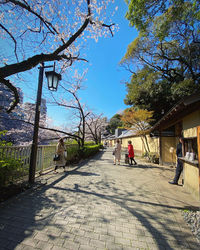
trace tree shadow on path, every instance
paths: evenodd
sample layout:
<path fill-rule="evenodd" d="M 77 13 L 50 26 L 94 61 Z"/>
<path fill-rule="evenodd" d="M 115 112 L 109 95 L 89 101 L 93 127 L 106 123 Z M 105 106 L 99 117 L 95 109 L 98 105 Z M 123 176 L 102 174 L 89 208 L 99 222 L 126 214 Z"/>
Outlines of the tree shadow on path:
<path fill-rule="evenodd" d="M 96 161 L 100 160 L 104 153 L 103 151 L 95 157 L 82 163 L 72 170 L 57 176 L 47 176 L 46 180 L 51 182 L 35 190 L 31 190 L 11 200 L 0 205 L 0 238 L 1 244 L 0 249 L 14 249 L 21 244 L 26 247 L 43 249 L 44 246 L 50 249 L 54 245 L 58 247 L 66 247 L 67 241 L 74 235 L 78 235 L 82 232 L 74 227 L 78 225 L 83 226 L 89 225 L 91 218 L 98 224 L 104 223 L 106 226 L 115 225 L 116 220 L 126 220 L 127 214 L 121 217 L 109 216 L 103 208 L 106 203 L 109 209 L 111 205 L 115 213 L 126 210 L 131 215 L 128 219 L 130 224 L 135 222 L 139 223 L 136 229 L 137 238 L 143 238 L 147 236 L 142 227 L 148 231 L 148 236 L 153 237 L 158 249 L 174 249 L 169 243 L 167 235 L 183 247 L 183 242 L 189 242 L 191 246 L 195 249 L 189 239 L 189 235 L 180 235 L 178 230 L 171 231 L 170 226 L 175 222 L 170 218 L 164 217 L 165 221 L 159 220 L 155 212 L 155 208 L 162 208 L 167 210 L 180 209 L 184 209 L 184 207 L 171 206 L 162 204 L 148 200 L 148 196 L 140 193 L 134 197 L 134 193 L 131 194 L 122 189 L 117 188 L 117 181 L 102 179 L 98 171 L 103 171 L 100 166 L 92 167 Z M 73 182 L 73 188 L 70 188 L 67 179 L 68 176 L 86 178 L 86 182 L 81 183 Z M 94 215 L 94 208 L 99 208 L 98 214 Z M 158 224 L 162 230 L 157 229 Z M 166 231 L 165 235 L 161 232 Z M 108 235 L 113 232 L 107 232 Z M 149 206 L 150 210 L 146 210 Z"/>

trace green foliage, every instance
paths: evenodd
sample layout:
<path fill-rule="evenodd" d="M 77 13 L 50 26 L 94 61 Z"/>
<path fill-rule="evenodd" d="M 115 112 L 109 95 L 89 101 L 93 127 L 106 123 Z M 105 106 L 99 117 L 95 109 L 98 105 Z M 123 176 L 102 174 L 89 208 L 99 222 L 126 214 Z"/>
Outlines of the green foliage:
<path fill-rule="evenodd" d="M 75 145 L 69 144 L 71 145 L 67 146 L 67 162 L 70 163 L 77 162 L 81 159 L 84 159 L 89 157 L 97 153 L 99 150 L 101 146 L 101 144 L 97 145 L 92 142 L 87 142 L 84 147 L 83 149 L 79 149 L 78 144 L 73 144 Z"/>
<path fill-rule="evenodd" d="M 93 141 L 85 141 L 84 145 L 86 146 L 95 145 L 95 142 Z"/>
<path fill-rule="evenodd" d="M 14 157 L 12 157 L 12 155 L 8 157 L 5 156 L 3 152 L 3 148 L 1 149 L 0 150 L 0 187 L 2 187 L 6 186 L 10 184 L 16 180 L 20 177 L 24 175 L 24 170 L 22 167 L 22 160 L 20 159 L 14 159 Z M 10 143 L 5 142 L 7 141 L 2 140 L 0 140 L 0 146 L 2 147 L 9 146 L 13 145 Z M 7 131 L 0 131 L 0 137 L 6 134 Z"/>
<path fill-rule="evenodd" d="M 99 144 L 100 148 L 100 149 L 104 149 L 104 147 L 102 143 Z"/>
<path fill-rule="evenodd" d="M 159 27 L 163 33 L 167 33 L 170 27 L 170 23 L 175 20 L 181 20 L 179 21 L 187 20 L 189 25 L 194 19 L 198 21 L 200 17 L 199 4 L 200 0 L 125 0 L 128 4 L 128 11 L 126 14 L 126 18 L 130 21 L 130 25 L 136 27 L 139 31 L 146 32 L 151 25 L 155 18 L 165 16 L 164 20 L 160 23 Z"/>
<path fill-rule="evenodd" d="M 185 80 L 180 82 L 176 84 L 173 84 L 171 88 L 171 94 L 173 99 L 175 100 L 180 99 L 181 96 L 183 98 L 193 93 L 194 89 L 195 87 L 195 89 L 199 89 L 200 91 L 200 86 L 198 87 L 199 86 L 194 86 L 194 83 L 192 79 L 185 79 Z"/>
<path fill-rule="evenodd" d="M 101 149 L 101 144 L 97 145 L 95 145 L 85 146 L 83 150 L 83 158 L 87 158 L 94 155 L 99 152 L 100 147 Z"/>
<path fill-rule="evenodd" d="M 71 140 L 67 140 L 65 143 L 66 145 L 77 144 L 78 145 L 77 141 L 73 139 L 69 139 Z"/>
<path fill-rule="evenodd" d="M 73 144 L 69 144 L 71 145 L 67 146 L 67 162 L 69 163 L 76 162 L 78 161 L 80 157 L 79 156 L 79 147 L 77 143 L 75 145 L 75 143 Z"/>
<path fill-rule="evenodd" d="M 172 106 L 173 106 L 181 99 L 192 94 L 193 92 L 199 90 L 200 86 L 196 85 L 192 79 L 186 79 L 177 83 L 171 83 L 164 79 L 162 79 L 160 73 L 156 72 L 152 69 L 146 66 L 133 75 L 130 83 L 126 83 L 127 90 L 127 94 L 124 103 L 128 105 L 132 105 L 136 108 L 142 109 L 146 109 L 149 111 L 153 110 L 154 112 L 153 117 L 154 121 L 150 123 L 152 125 L 162 118 L 163 114 L 167 113 Z"/>
<path fill-rule="evenodd" d="M 122 64 L 126 61 L 129 60 L 134 57 L 135 50 L 138 46 L 138 45 L 140 42 L 140 37 L 138 37 L 134 40 L 128 45 L 127 51 L 125 55 L 122 59 L 120 63 L 121 64 Z"/>
<path fill-rule="evenodd" d="M 127 95 L 124 103 L 142 109 L 153 110 L 155 122 L 161 118 L 164 110 L 164 114 L 176 103 L 185 97 L 200 90 L 200 65 L 200 28 L 199 24 L 200 18 L 200 0 L 147 0 L 127 0 L 128 10 L 126 16 L 131 25 L 135 26 L 139 32 L 139 36 L 128 46 L 127 51 L 121 62 L 126 68 L 131 69 L 133 75 L 130 83 L 127 83 Z M 137 72 L 135 69 L 137 64 Z"/>
<path fill-rule="evenodd" d="M 5 135 L 7 132 L 6 130 L 2 130 L 4 131 L 0 131 L 0 146 L 10 146 L 13 144 L 10 142 L 6 142 L 6 141 L 1 139 L 1 137 Z"/>
<path fill-rule="evenodd" d="M 116 129 L 123 126 L 121 119 L 121 115 L 119 114 L 115 114 L 110 120 L 108 126 L 106 128 L 110 133 L 114 134 L 115 130 Z"/>
<path fill-rule="evenodd" d="M 176 100 L 172 95 L 171 87 L 172 85 L 164 80 L 160 79 L 160 74 L 147 66 L 132 76 L 131 82 L 126 84 L 127 88 L 127 94 L 124 103 L 128 105 L 134 105 L 135 108 L 141 109 L 145 109 L 149 111 L 154 111 L 153 117 L 152 125 L 160 119 L 163 115 L 163 111 L 166 113 L 171 106 L 175 104 Z"/>
<path fill-rule="evenodd" d="M 1 155 L 0 164 L 0 187 L 3 187 L 8 185 L 14 182 L 14 181 L 20 179 L 18 178 L 24 175 L 24 171 L 22 167 L 22 161 L 19 159 L 17 160 L 11 157 L 7 157 L 3 156 L 3 158 Z"/>

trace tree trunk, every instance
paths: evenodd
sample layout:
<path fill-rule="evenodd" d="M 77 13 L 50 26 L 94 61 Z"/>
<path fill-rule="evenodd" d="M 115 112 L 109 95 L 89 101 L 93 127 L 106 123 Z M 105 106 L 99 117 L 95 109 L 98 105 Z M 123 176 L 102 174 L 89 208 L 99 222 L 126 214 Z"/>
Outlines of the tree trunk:
<path fill-rule="evenodd" d="M 148 151 L 149 147 L 147 149 L 147 147 L 144 140 L 143 136 L 141 136 L 141 139 L 145 150 L 145 154 L 146 153 L 149 160 L 150 160 L 149 153 L 151 151 Z"/>
<path fill-rule="evenodd" d="M 148 142 L 147 137 L 148 136 L 144 135 L 144 140 L 145 138 L 146 146 L 149 153 L 150 151 L 149 145 Z"/>

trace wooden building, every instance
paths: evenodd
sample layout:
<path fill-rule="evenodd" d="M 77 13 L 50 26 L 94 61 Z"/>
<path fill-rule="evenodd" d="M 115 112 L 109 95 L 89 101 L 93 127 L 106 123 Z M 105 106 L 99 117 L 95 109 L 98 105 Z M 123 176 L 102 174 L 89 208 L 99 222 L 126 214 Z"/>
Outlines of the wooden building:
<path fill-rule="evenodd" d="M 183 185 L 185 189 L 191 192 L 192 196 L 199 200 L 200 200 L 200 135 L 200 93 L 197 93 L 186 98 L 178 103 L 160 120 L 152 127 L 151 132 L 152 135 L 159 138 L 159 146 L 160 164 L 166 164 L 171 162 L 176 163 L 176 146 L 178 142 L 178 137 L 183 135 L 184 139 L 184 156 L 182 159 L 184 163 L 183 180 Z"/>

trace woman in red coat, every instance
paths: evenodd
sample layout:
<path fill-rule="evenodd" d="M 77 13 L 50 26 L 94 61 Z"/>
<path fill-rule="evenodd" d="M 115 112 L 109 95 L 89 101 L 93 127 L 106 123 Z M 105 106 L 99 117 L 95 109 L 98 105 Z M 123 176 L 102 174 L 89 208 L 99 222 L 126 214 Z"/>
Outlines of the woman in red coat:
<path fill-rule="evenodd" d="M 134 151 L 133 146 L 131 141 L 128 141 L 128 154 L 129 152 L 128 156 L 131 162 L 131 164 L 129 161 L 129 165 L 133 165 L 133 163 L 132 163 L 134 160 L 135 166 L 137 164 L 134 158 Z"/>

